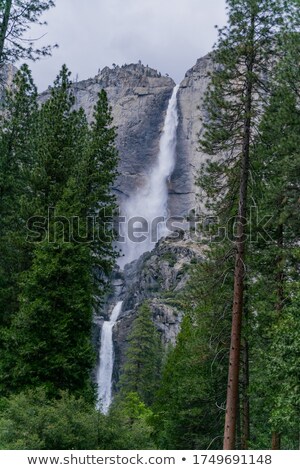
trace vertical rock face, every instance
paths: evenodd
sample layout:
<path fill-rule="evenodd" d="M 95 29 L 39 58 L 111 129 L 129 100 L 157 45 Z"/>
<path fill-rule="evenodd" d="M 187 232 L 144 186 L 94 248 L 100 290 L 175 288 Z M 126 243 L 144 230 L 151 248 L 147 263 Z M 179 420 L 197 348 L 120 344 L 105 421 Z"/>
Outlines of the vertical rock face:
<path fill-rule="evenodd" d="M 76 102 L 76 108 L 83 107 L 90 122 L 99 93 L 103 88 L 107 93 L 117 131 L 117 145 L 119 152 L 119 176 L 114 188 L 121 207 L 128 197 L 143 185 L 156 161 L 159 153 L 159 144 L 169 101 L 175 84 L 171 78 L 162 76 L 159 72 L 140 63 L 102 69 L 95 78 L 72 84 Z M 128 265 L 123 272 L 116 271 L 112 280 L 113 293 L 107 300 L 102 312 L 96 312 L 93 341 L 99 348 L 100 332 L 103 319 L 107 319 L 117 301 L 123 300 L 123 310 L 114 332 L 116 358 L 114 372 L 114 383 L 116 383 L 123 364 L 127 345 L 127 338 L 140 306 L 146 299 L 149 303 L 154 322 L 165 344 L 174 343 L 179 330 L 183 313 L 175 300 L 177 293 L 183 289 L 188 280 L 188 267 L 192 262 L 199 263 L 203 258 L 201 249 L 182 234 L 179 238 L 160 240 L 153 252 L 144 254 L 140 259 Z M 196 194 L 195 178 L 198 169 L 206 157 L 198 151 L 198 141 L 203 129 L 203 122 L 206 118 L 203 108 L 203 99 L 210 79 L 209 75 L 214 67 L 212 55 L 207 55 L 198 61 L 186 74 L 177 94 L 179 122 L 177 132 L 176 165 L 169 182 L 169 213 L 173 216 L 186 216 L 193 208 L 197 211 L 201 203 Z M 0 102 L 5 88 L 11 86 L 16 69 L 12 66 L 7 66 L 0 73 Z M 40 96 L 41 103 L 49 99 L 49 89 Z"/>
<path fill-rule="evenodd" d="M 6 64 L 1 67 L 0 68 L 0 103 L 4 96 L 4 94 L 6 89 L 10 89 L 12 86 L 14 77 L 17 71 L 17 68 L 11 64 Z"/>
<path fill-rule="evenodd" d="M 205 120 L 205 114 L 203 108 L 203 99 L 209 83 L 209 75 L 213 68 L 213 64 L 212 55 L 210 54 L 197 61 L 196 65 L 187 72 L 183 81 L 181 82 L 178 94 L 178 101 L 179 119 L 177 149 L 177 163 L 171 181 L 169 202 L 170 212 L 175 215 L 187 215 L 191 209 L 197 210 L 201 205 L 201 201 L 197 196 L 197 189 L 195 185 L 195 179 L 199 168 L 205 157 L 198 149 L 199 146 L 198 141 L 203 129 L 203 120 Z"/>

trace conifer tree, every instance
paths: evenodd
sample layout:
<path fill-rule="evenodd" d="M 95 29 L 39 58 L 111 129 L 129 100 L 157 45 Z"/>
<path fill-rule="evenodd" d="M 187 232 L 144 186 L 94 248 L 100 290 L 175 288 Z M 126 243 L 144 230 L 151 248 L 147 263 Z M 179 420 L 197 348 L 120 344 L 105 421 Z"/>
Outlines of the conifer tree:
<path fill-rule="evenodd" d="M 138 316 L 133 323 L 132 330 L 128 338 L 129 345 L 127 350 L 124 369 L 120 379 L 121 393 L 126 395 L 131 392 L 135 392 L 146 405 L 150 405 L 153 401 L 159 384 L 162 355 L 161 341 L 152 320 L 149 305 L 144 304 L 140 307 Z"/>
<path fill-rule="evenodd" d="M 82 216 L 87 222 L 85 231 L 93 254 L 95 283 L 97 298 L 102 298 L 101 293 L 117 257 L 117 253 L 113 246 L 115 236 L 113 226 L 113 218 L 116 207 L 116 199 L 112 192 L 112 187 L 117 175 L 118 153 L 115 145 L 116 133 L 106 92 L 102 90 L 99 94 L 97 103 L 94 109 L 94 115 L 86 151 L 83 158 L 79 163 L 76 183 L 83 209 Z M 95 221 L 90 228 L 88 221 Z"/>
<path fill-rule="evenodd" d="M 23 66 L 15 77 L 13 91 L 7 93 L 6 99 L 2 106 L 3 114 L 0 123 L 0 216 L 1 220 L 0 229 L 0 249 L 1 253 L 0 264 L 0 305 L 1 317 L 0 324 L 9 323 L 12 313 L 18 308 L 18 275 L 30 265 L 30 249 L 26 243 L 26 221 L 30 215 L 24 207 L 31 196 L 28 178 L 33 166 L 35 147 L 34 137 L 37 114 L 37 92 L 32 80 L 31 74 L 27 66 Z"/>
<path fill-rule="evenodd" d="M 235 449 L 235 442 L 238 404 L 241 334 L 244 305 L 246 266 L 248 199 L 252 149 L 257 133 L 257 125 L 260 119 L 262 104 L 267 98 L 271 84 L 273 63 L 279 54 L 278 40 L 282 31 L 291 26 L 292 19 L 299 14 L 295 2 L 280 0 L 227 0 L 229 25 L 219 32 L 219 41 L 214 56 L 217 66 L 211 78 L 211 85 L 205 102 L 208 113 L 208 121 L 201 144 L 202 150 L 212 156 L 219 155 L 219 159 L 208 162 L 202 183 L 207 192 L 218 204 L 221 211 L 228 209 L 228 198 L 232 198 L 231 209 L 235 203 L 236 233 L 234 244 L 235 253 L 232 325 L 228 377 L 227 401 L 224 434 L 224 449 Z"/>

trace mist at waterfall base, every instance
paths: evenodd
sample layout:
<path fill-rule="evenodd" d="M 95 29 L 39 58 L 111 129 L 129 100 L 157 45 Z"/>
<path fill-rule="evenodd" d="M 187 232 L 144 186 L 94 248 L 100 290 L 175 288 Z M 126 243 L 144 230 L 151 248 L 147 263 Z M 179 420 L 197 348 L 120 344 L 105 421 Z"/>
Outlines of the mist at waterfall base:
<path fill-rule="evenodd" d="M 157 241 L 168 233 L 166 225 L 168 214 L 168 181 L 171 176 L 175 166 L 176 158 L 177 129 L 178 125 L 177 94 L 179 86 L 175 86 L 168 105 L 162 135 L 160 140 L 159 151 L 157 161 L 153 168 L 149 171 L 149 175 L 145 186 L 136 191 L 127 201 L 123 208 L 126 223 L 122 235 L 125 241 L 119 245 L 124 255 L 118 259 L 118 263 L 121 269 L 128 263 L 138 258 L 144 253 L 153 249 Z M 122 310 L 122 304 L 120 300 L 114 307 L 109 321 L 104 321 L 101 333 L 101 342 L 99 366 L 97 372 L 98 396 L 98 408 L 106 415 L 108 411 L 112 400 L 112 379 L 114 362 L 113 329 Z M 145 222 L 135 222 L 142 231 L 145 238 L 143 242 L 133 242 L 130 232 L 129 222 L 139 217 Z M 159 225 L 155 226 L 153 232 L 153 222 L 159 218 L 163 220 Z"/>
<path fill-rule="evenodd" d="M 145 186 L 139 189 L 129 197 L 122 209 L 123 216 L 125 216 L 125 222 L 122 228 L 122 234 L 124 241 L 118 245 L 123 254 L 118 261 L 118 265 L 122 268 L 127 264 L 137 259 L 144 253 L 153 249 L 157 241 L 162 237 L 167 235 L 166 220 L 168 216 L 168 181 L 171 176 L 175 166 L 176 160 L 176 139 L 178 123 L 177 98 L 178 86 L 174 88 L 171 98 L 169 102 L 160 143 L 158 158 L 156 164 L 150 171 Z M 158 219 L 163 219 L 164 221 L 157 224 Z M 131 236 L 135 229 L 137 229 L 137 233 Z M 130 223 L 134 221 L 133 228 Z M 145 241 L 136 241 L 139 239 Z"/>

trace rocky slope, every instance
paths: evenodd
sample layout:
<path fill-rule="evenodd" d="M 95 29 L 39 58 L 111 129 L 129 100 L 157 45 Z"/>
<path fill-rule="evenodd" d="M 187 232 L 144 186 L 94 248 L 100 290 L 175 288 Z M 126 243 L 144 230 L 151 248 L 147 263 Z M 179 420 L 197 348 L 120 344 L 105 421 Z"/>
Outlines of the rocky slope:
<path fill-rule="evenodd" d="M 149 304 L 155 324 L 164 344 L 175 343 L 176 338 L 179 331 L 183 313 L 176 295 L 184 288 L 189 278 L 189 265 L 200 262 L 203 258 L 203 247 L 189 239 L 183 232 L 176 232 L 171 236 L 160 240 L 153 251 L 144 254 L 138 260 L 126 265 L 124 271 L 116 271 L 113 276 L 112 283 L 114 287 L 114 292 L 108 299 L 101 317 L 97 316 L 95 320 L 97 325 L 97 349 L 99 350 L 100 331 L 103 320 L 108 319 L 113 308 L 118 301 L 123 300 L 123 306 L 121 315 L 114 329 L 114 348 L 115 352 L 114 375 L 114 383 L 117 382 L 124 360 L 128 344 L 127 340 L 134 320 L 142 303 L 147 300 Z"/>

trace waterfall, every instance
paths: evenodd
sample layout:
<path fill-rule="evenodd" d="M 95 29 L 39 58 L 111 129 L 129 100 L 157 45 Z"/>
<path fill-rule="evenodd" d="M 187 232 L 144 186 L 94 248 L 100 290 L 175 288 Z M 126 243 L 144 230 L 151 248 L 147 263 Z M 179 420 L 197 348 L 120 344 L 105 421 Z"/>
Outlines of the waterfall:
<path fill-rule="evenodd" d="M 99 407 L 104 414 L 108 412 L 112 397 L 112 378 L 114 358 L 113 341 L 113 328 L 122 310 L 122 303 L 121 301 L 116 304 L 113 310 L 109 321 L 104 321 L 102 328 L 101 338 L 100 361 L 97 373 L 98 395 L 98 399 Z"/>
<path fill-rule="evenodd" d="M 124 256 L 119 259 L 118 263 L 121 268 L 126 264 L 140 257 L 144 252 L 152 250 L 159 239 L 168 233 L 166 223 L 168 213 L 167 209 L 168 199 L 168 182 L 175 167 L 178 119 L 177 100 L 177 93 L 180 86 L 176 86 L 169 101 L 162 134 L 160 141 L 158 157 L 155 165 L 150 171 L 145 185 L 134 193 L 128 200 L 123 208 L 123 213 L 126 219 L 126 227 L 122 234 L 125 242 L 120 246 Z M 122 307 L 122 302 L 118 302 L 113 309 L 110 320 L 103 323 L 101 338 L 100 363 L 97 373 L 99 407 L 103 413 L 107 414 L 112 398 L 112 377 L 114 356 L 113 345 L 113 328 L 120 314 Z M 142 229 L 145 234 L 143 242 L 132 241 L 129 222 L 135 220 L 134 228 Z"/>
<path fill-rule="evenodd" d="M 118 263 L 121 268 L 132 261 L 139 258 L 144 252 L 152 250 L 159 239 L 168 233 L 166 226 L 168 197 L 168 182 L 174 169 L 176 158 L 177 129 L 178 125 L 177 94 L 179 87 L 178 84 L 174 89 L 168 105 L 162 135 L 160 140 L 159 151 L 157 162 L 150 172 L 146 183 L 144 187 L 140 188 L 128 199 L 123 208 L 123 215 L 125 215 L 126 221 L 125 228 L 123 227 L 122 234 L 125 240 L 120 246 L 123 254 Z M 143 232 L 135 237 L 141 239 L 142 236 L 144 241 L 137 241 L 132 238 L 130 225 L 135 219 L 134 227 Z"/>

